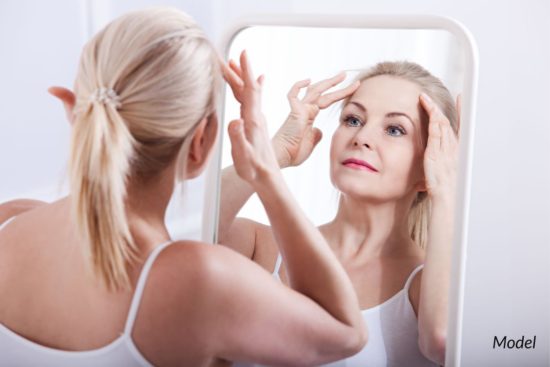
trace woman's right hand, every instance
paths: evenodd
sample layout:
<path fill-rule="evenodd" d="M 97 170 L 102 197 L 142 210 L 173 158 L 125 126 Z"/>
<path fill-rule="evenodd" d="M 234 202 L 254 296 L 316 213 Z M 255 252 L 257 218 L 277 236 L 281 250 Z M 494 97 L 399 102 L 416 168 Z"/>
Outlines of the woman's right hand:
<path fill-rule="evenodd" d="M 321 131 L 317 128 L 313 127 L 313 123 L 320 110 L 324 109 L 354 93 L 360 84 L 359 80 L 342 89 L 330 93 L 324 94 L 327 90 L 341 83 L 345 78 L 345 73 L 342 72 L 331 78 L 323 80 L 310 86 L 310 79 L 303 80 L 294 84 L 288 93 L 287 96 L 291 109 L 290 113 L 286 120 L 276 133 L 272 140 L 279 164 L 282 168 L 290 166 L 297 166 L 306 160 L 322 137 Z M 297 98 L 300 90 L 308 86 L 305 96 L 301 99 Z"/>

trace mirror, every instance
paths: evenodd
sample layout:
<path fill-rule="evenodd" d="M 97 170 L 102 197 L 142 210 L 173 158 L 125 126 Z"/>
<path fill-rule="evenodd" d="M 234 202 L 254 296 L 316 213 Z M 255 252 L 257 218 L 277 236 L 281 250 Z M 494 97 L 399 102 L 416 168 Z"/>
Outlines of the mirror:
<path fill-rule="evenodd" d="M 341 71 L 346 71 L 346 79 L 334 89 L 340 89 L 353 82 L 359 73 L 383 61 L 409 61 L 419 64 L 444 83 L 454 99 L 461 93 L 460 132 L 453 233 L 449 293 L 445 365 L 460 365 L 460 323 L 462 312 L 462 292 L 469 195 L 469 184 L 477 76 L 477 57 L 475 44 L 467 30 L 459 24 L 449 19 L 429 16 L 414 16 L 330 17 L 297 16 L 288 18 L 258 18 L 246 19 L 229 31 L 223 45 L 226 59 L 238 60 L 240 52 L 246 48 L 252 62 L 252 67 L 256 75 L 265 74 L 262 108 L 267 120 L 269 132 L 272 137 L 285 120 L 290 110 L 286 96 L 293 83 L 309 77 L 313 83 L 331 77 Z M 320 112 L 313 125 L 323 132 L 323 138 L 308 159 L 297 167 L 284 168 L 283 175 L 294 196 L 310 220 L 318 226 L 333 220 L 337 212 L 341 194 L 331 181 L 329 158 L 332 136 L 340 124 L 342 104 L 338 102 Z M 267 217 L 259 200 L 254 194 L 236 215 L 269 225 Z M 230 90 L 226 88 L 222 110 L 223 126 L 239 116 L 239 107 Z M 225 168 L 232 164 L 230 144 L 226 128 L 221 130 L 222 146 L 217 167 Z M 215 211 L 217 200 L 223 207 L 225 198 L 217 197 L 210 206 L 210 212 Z M 370 343 L 377 343 L 375 334 L 371 334 Z M 209 226 L 214 231 L 217 225 L 216 221 Z M 219 187 L 210 187 L 214 191 L 220 193 Z"/>

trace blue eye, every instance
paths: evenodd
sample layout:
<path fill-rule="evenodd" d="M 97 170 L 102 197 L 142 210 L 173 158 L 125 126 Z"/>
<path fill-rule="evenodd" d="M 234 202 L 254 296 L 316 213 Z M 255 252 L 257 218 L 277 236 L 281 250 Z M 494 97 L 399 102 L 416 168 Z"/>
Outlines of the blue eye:
<path fill-rule="evenodd" d="M 406 135 L 406 132 L 402 127 L 394 125 L 390 125 L 387 129 L 388 135 L 393 136 L 397 136 L 395 137 Z"/>
<path fill-rule="evenodd" d="M 354 116 L 350 115 L 348 116 L 346 116 L 343 120 L 347 126 L 353 127 L 357 127 L 362 126 L 362 124 L 361 120 Z"/>

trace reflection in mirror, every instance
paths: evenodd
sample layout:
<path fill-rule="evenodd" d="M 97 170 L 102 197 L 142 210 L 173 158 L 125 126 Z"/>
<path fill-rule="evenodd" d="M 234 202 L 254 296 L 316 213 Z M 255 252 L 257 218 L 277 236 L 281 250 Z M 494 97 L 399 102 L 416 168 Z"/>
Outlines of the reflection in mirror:
<path fill-rule="evenodd" d="M 394 366 L 432 366 L 444 364 L 450 270 L 458 153 L 458 133 L 459 119 L 456 103 L 465 79 L 465 56 L 456 36 L 445 30 L 391 29 L 355 29 L 255 26 L 243 30 L 233 39 L 228 52 L 229 59 L 238 60 L 240 52 L 246 48 L 256 75 L 264 74 L 262 108 L 285 179 L 299 204 L 324 236 L 352 280 L 369 332 L 369 341 L 362 351 L 346 361 L 337 361 L 329 366 L 389 365 Z M 262 205 L 249 187 L 233 173 L 229 139 L 224 134 L 222 164 L 224 171 L 222 179 L 218 241 L 251 258 L 284 283 L 289 284 L 284 263 Z M 225 98 L 224 124 L 239 116 L 239 105 L 228 88 Z"/>

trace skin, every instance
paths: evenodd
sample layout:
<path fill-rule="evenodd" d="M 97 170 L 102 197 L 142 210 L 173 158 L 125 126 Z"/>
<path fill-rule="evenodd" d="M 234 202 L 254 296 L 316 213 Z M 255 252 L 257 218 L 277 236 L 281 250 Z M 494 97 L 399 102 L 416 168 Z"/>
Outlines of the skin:
<path fill-rule="evenodd" d="M 278 283 L 260 266 L 227 248 L 190 241 L 178 241 L 161 252 L 150 272 L 131 337 L 143 355 L 154 365 L 227 366 L 232 359 L 272 365 L 316 365 L 354 354 L 364 346 L 367 336 L 354 290 L 344 270 L 317 229 L 309 223 L 292 198 L 281 176 L 276 156 L 270 145 L 264 120 L 256 118 L 261 114 L 261 84 L 254 79 L 245 54 L 241 56 L 243 105 L 240 119 L 232 122 L 229 127 L 236 170 L 242 179 L 258 193 L 272 221 L 272 233 L 286 257 L 290 288 Z M 116 339 L 123 329 L 134 290 L 109 292 L 94 275 L 86 271 L 87 263 L 81 252 L 73 246 L 81 241 L 71 225 L 70 196 L 53 203 L 39 206 L 20 214 L 0 232 L 0 324 L 37 343 L 57 349 L 77 351 L 103 347 Z M 173 161 L 164 171 L 144 182 L 129 178 L 127 190 L 127 217 L 140 261 L 128 265 L 132 289 L 136 284 L 143 262 L 154 248 L 170 239 L 164 223 L 164 214 L 173 191 L 177 162 Z M 192 179 L 201 173 L 209 157 L 217 136 L 217 118 L 213 115 L 203 118 L 193 133 L 185 176 Z M 64 103 L 69 121 L 73 120 L 74 94 L 65 88 L 52 88 L 51 92 Z M 319 271 L 319 277 L 309 278 L 308 273 Z"/>
<path fill-rule="evenodd" d="M 343 76 L 336 76 L 308 87 L 305 97 L 301 101 L 297 99 L 298 90 L 310 84 L 306 80 L 295 84 L 288 95 L 292 112 L 272 140 L 281 167 L 298 165 L 306 159 L 321 137 L 312 124 L 318 111 L 343 98 L 350 97 L 343 109 L 339 125 L 332 137 L 330 159 L 332 183 L 342 192 L 336 217 L 319 228 L 351 279 L 363 310 L 381 304 L 403 288 L 406 279 L 414 268 L 423 263 L 424 267 L 413 279 L 409 292 L 409 298 L 418 318 L 419 348 L 426 357 L 440 365 L 444 365 L 450 263 L 458 142 L 449 122 L 437 106 L 415 83 L 399 78 L 384 75 L 375 77 L 333 93 L 325 94 L 326 90 L 342 81 Z M 278 252 L 274 244 L 271 228 L 250 220 L 235 217 L 253 191 L 241 183 L 230 166 L 223 171 L 219 236 L 220 242 L 251 258 L 269 271 L 273 270 Z M 417 193 L 426 191 L 432 203 L 427 249 L 423 250 L 410 239 L 406 223 L 408 211 Z M 341 164 L 347 158 L 357 158 L 369 162 L 378 172 L 359 170 Z M 226 73 L 235 93 L 241 71 L 232 63 Z M 284 264 L 280 273 L 283 282 L 287 282 Z"/>

